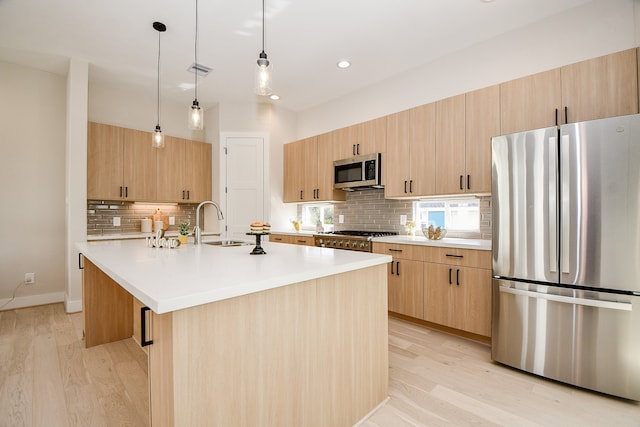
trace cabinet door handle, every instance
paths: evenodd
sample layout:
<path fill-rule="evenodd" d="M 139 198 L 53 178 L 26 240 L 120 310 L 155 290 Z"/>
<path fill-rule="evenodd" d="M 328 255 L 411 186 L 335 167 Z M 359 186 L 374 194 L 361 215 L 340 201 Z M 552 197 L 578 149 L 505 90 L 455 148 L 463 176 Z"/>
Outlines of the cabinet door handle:
<path fill-rule="evenodd" d="M 187 200 L 190 200 L 190 190 L 187 190 L 186 194 L 187 192 Z"/>
<path fill-rule="evenodd" d="M 448 254 L 444 255 L 447 257 L 460 258 L 460 259 L 463 258 L 463 255 Z"/>
<path fill-rule="evenodd" d="M 404 252 L 402 251 L 404 250 L 400 249 L 389 248 L 388 250 L 392 252 Z"/>
<path fill-rule="evenodd" d="M 399 261 L 396 261 L 396 275 L 398 276 L 400 275 L 399 266 Z"/>
<path fill-rule="evenodd" d="M 150 311 L 150 308 L 146 306 L 140 308 L 141 326 L 141 346 L 144 347 L 153 344 L 153 340 L 147 340 L 146 337 L 146 312 Z"/>
<path fill-rule="evenodd" d="M 394 269 L 394 261 L 392 261 L 391 264 L 391 274 L 393 275 L 395 274 Z"/>
<path fill-rule="evenodd" d="M 566 105 L 564 109 L 565 111 L 565 124 L 568 124 L 569 123 L 568 118 L 568 108 Z"/>
<path fill-rule="evenodd" d="M 459 280 L 459 274 L 460 270 L 458 268 L 456 271 L 456 285 L 458 286 L 460 285 Z"/>
<path fill-rule="evenodd" d="M 407 182 L 405 179 L 404 184 L 404 193 L 407 193 Z"/>
<path fill-rule="evenodd" d="M 352 154 L 355 155 L 356 155 L 356 146 L 354 143 L 352 146 Z"/>
<path fill-rule="evenodd" d="M 555 125 L 557 126 L 559 125 L 558 120 L 558 110 L 556 107 L 555 112 Z"/>
<path fill-rule="evenodd" d="M 453 269 L 449 268 L 449 283 L 451 286 L 452 282 L 452 270 Z"/>
<path fill-rule="evenodd" d="M 359 144 L 360 143 L 356 144 L 356 154 L 360 155 L 358 154 L 360 154 L 359 149 Z"/>
<path fill-rule="evenodd" d="M 128 186 L 125 186 L 125 198 L 128 198 Z"/>
<path fill-rule="evenodd" d="M 83 261 L 82 263 L 83 258 L 83 254 L 82 253 L 78 253 L 78 268 L 81 270 L 85 269 L 84 268 Z"/>
<path fill-rule="evenodd" d="M 303 190 L 300 190 L 300 200 L 303 200 Z"/>
<path fill-rule="evenodd" d="M 412 182 L 414 181 L 410 180 L 409 183 L 409 193 L 412 193 Z"/>
<path fill-rule="evenodd" d="M 463 175 L 460 175 L 459 178 L 459 186 L 460 190 L 463 190 L 464 189 L 463 184 Z"/>
<path fill-rule="evenodd" d="M 182 192 L 182 199 L 185 200 L 186 193 L 184 189 Z"/>
<path fill-rule="evenodd" d="M 470 190 L 470 174 L 468 174 L 467 177 L 467 189 Z"/>
<path fill-rule="evenodd" d="M 119 192 L 119 197 L 122 198 L 123 196 L 123 187 L 121 186 L 118 188 L 120 189 Z"/>

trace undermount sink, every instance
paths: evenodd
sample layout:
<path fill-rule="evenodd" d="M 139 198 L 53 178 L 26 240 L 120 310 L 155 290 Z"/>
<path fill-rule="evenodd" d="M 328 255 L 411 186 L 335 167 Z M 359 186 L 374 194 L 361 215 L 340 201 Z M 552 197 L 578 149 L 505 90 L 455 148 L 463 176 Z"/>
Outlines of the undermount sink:
<path fill-rule="evenodd" d="M 223 240 L 219 241 L 203 242 L 203 244 L 225 247 L 236 246 L 240 246 L 251 245 L 251 243 L 244 241 L 226 240 Z"/>

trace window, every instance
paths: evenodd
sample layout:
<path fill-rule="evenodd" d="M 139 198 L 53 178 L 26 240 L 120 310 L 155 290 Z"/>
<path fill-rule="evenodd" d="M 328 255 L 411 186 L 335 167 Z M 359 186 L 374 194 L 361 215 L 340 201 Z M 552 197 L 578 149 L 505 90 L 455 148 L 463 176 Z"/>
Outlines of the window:
<path fill-rule="evenodd" d="M 415 221 L 418 227 L 431 225 L 443 227 L 449 231 L 479 232 L 480 216 L 479 199 L 459 199 L 435 200 L 415 201 L 414 208 L 414 215 Z"/>
<path fill-rule="evenodd" d="M 303 229 L 316 230 L 316 226 L 319 220 L 320 221 L 325 231 L 332 231 L 334 222 L 334 212 L 333 205 L 329 204 L 305 204 L 302 208 L 302 224 Z"/>

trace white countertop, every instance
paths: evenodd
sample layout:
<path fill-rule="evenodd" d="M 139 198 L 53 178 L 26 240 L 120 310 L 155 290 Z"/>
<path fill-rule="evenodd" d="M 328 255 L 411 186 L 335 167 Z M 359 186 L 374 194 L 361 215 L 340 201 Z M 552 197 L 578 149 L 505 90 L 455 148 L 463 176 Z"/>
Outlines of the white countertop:
<path fill-rule="evenodd" d="M 160 314 L 287 285 L 391 262 L 391 256 L 351 251 L 341 251 L 317 247 L 264 242 L 262 246 L 267 255 L 249 255 L 254 246 L 218 247 L 204 244 L 200 245 L 189 244 L 173 249 L 147 247 L 143 240 L 110 240 L 80 243 L 76 245 L 81 253 L 125 289 L 155 312 Z M 204 241 L 221 240 L 214 238 L 209 238 Z"/>
<path fill-rule="evenodd" d="M 442 247 L 467 249 L 484 250 L 491 251 L 491 240 L 481 239 L 444 238 L 440 240 L 430 240 L 423 236 L 411 236 L 402 235 L 398 236 L 390 236 L 373 238 L 372 242 L 407 244 Z"/>

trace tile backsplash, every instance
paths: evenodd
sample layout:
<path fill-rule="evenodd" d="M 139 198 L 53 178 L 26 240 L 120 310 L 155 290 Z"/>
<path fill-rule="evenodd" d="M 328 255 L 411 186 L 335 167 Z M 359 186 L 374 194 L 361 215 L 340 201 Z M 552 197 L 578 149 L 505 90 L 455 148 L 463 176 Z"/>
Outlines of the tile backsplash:
<path fill-rule="evenodd" d="M 128 233 L 134 233 L 141 232 L 141 220 L 144 218 L 152 218 L 158 208 L 163 215 L 175 217 L 175 224 L 169 226 L 169 231 L 177 231 L 179 222 L 189 222 L 191 230 L 195 225 L 195 210 L 198 204 L 186 204 L 172 205 L 148 203 L 143 204 L 131 202 L 119 201 L 101 201 L 89 200 L 87 203 L 87 235 L 98 235 Z M 113 217 L 119 217 L 121 226 L 117 227 L 113 225 Z M 204 227 L 204 215 L 201 216 L 202 227 Z"/>
<path fill-rule="evenodd" d="M 334 204 L 335 230 L 376 230 L 395 231 L 401 234 L 406 234 L 404 226 L 400 224 L 400 215 L 406 215 L 408 220 L 413 219 L 413 200 L 406 200 L 384 199 L 384 189 L 357 191 L 347 193 L 345 202 Z M 480 206 L 480 231 L 467 233 L 449 233 L 448 237 L 472 238 L 491 239 L 491 196 L 479 196 Z M 344 215 L 344 223 L 338 223 L 339 215 Z"/>

